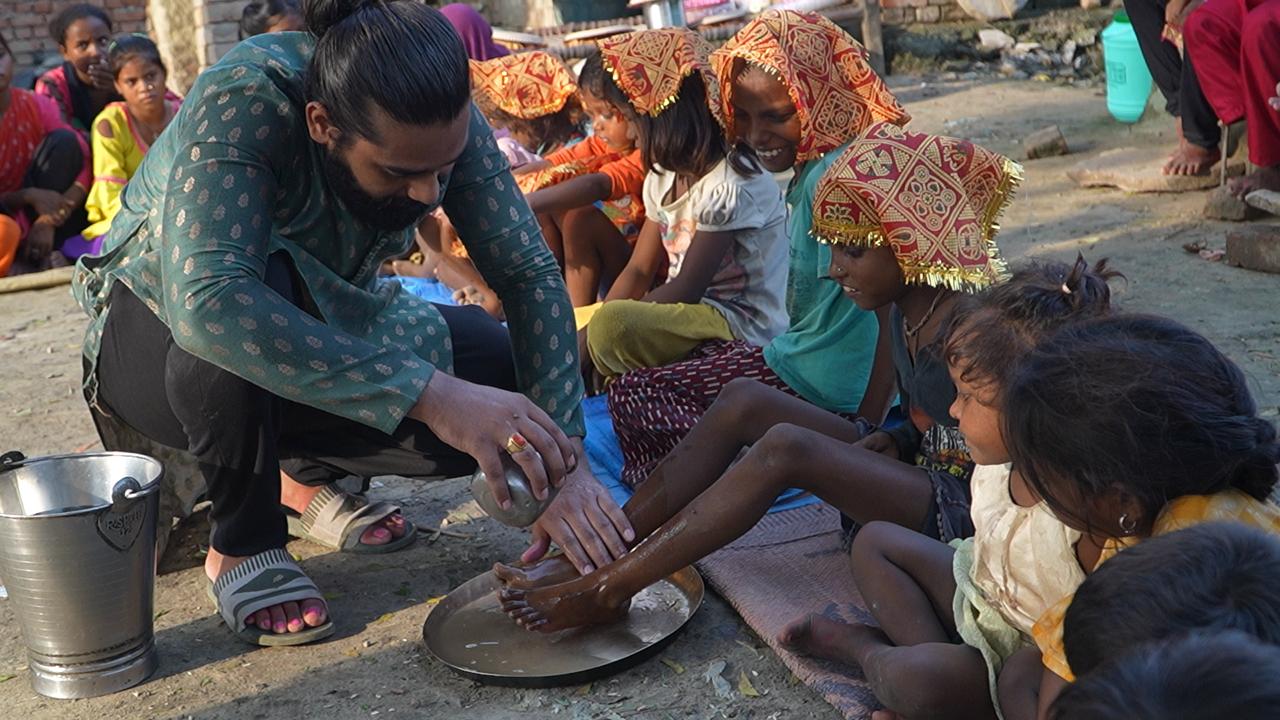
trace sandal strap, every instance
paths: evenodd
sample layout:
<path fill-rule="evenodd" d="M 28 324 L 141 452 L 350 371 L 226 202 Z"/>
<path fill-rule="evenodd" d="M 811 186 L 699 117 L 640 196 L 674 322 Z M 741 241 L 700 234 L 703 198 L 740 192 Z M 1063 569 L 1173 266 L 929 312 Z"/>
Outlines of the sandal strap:
<path fill-rule="evenodd" d="M 275 548 L 254 555 L 220 577 L 213 584 L 213 591 L 220 614 L 229 627 L 238 632 L 247 626 L 246 620 L 257 611 L 286 602 L 322 597 L 319 589 L 287 552 L 284 548 Z"/>
<path fill-rule="evenodd" d="M 401 510 L 399 506 L 387 502 L 370 503 L 362 497 L 347 493 L 330 484 L 322 488 L 310 502 L 300 517 L 301 525 L 311 539 L 327 546 L 342 549 L 348 549 L 347 544 L 358 544 L 360 538 L 368 527 Z"/>

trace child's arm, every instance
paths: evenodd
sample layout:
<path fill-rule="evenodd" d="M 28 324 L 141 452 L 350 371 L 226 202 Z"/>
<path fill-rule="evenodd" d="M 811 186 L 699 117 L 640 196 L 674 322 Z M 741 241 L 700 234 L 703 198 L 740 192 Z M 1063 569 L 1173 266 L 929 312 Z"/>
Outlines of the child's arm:
<path fill-rule="evenodd" d="M 544 159 L 540 159 L 531 161 L 512 169 L 513 175 L 518 176 L 543 170 L 552 167 L 552 164 Z"/>
<path fill-rule="evenodd" d="M 608 175 L 601 173 L 589 173 L 528 194 L 526 198 L 532 211 L 537 214 L 568 210 L 584 206 L 611 198 L 613 189 L 612 182 Z"/>
<path fill-rule="evenodd" d="M 646 219 L 639 234 L 630 259 L 610 288 L 605 300 L 630 299 L 643 299 L 652 286 L 664 260 L 665 250 L 662 243 L 661 228 L 656 222 Z"/>
<path fill-rule="evenodd" d="M 699 303 L 734 242 L 734 233 L 730 231 L 712 232 L 698 231 L 694 235 L 677 277 L 651 291 L 643 297 L 646 301 L 658 303 Z"/>

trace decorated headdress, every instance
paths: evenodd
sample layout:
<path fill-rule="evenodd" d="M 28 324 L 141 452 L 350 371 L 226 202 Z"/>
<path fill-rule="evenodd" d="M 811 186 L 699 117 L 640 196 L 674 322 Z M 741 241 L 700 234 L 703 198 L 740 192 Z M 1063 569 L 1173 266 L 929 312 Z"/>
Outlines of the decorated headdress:
<path fill-rule="evenodd" d="M 685 28 L 665 28 L 633 32 L 601 40 L 599 47 L 604 65 L 638 112 L 655 117 L 676 101 L 681 87 L 687 77 L 695 71 L 702 73 L 710 108 L 717 120 L 721 120 L 718 84 L 709 64 L 710 46 L 701 35 Z"/>
<path fill-rule="evenodd" d="M 797 160 L 802 162 L 819 157 L 857 137 L 871 124 L 882 120 L 903 126 L 910 117 L 869 64 L 867 51 L 847 33 L 826 18 L 815 13 L 784 10 L 769 10 L 756 17 L 711 56 L 711 62 L 721 86 L 722 111 L 728 135 L 734 137 L 732 110 L 732 90 L 735 61 L 740 59 L 771 74 L 786 86 L 797 111 L 801 128 L 801 140 L 797 148 Z"/>
<path fill-rule="evenodd" d="M 470 62 L 473 90 L 483 94 L 487 101 L 510 115 L 525 120 L 530 120 L 557 112 L 579 91 L 572 74 L 560 59 L 544 51 L 532 51 L 487 60 Z"/>
<path fill-rule="evenodd" d="M 1009 159 L 964 140 L 906 131 L 890 123 L 874 124 L 833 163 L 816 187 L 813 212 L 813 233 L 821 242 L 875 246 L 889 242 L 908 282 L 958 290 L 979 290 L 1004 279 L 1008 272 L 994 242 L 998 217 L 1010 200 L 1021 178 L 1021 167 Z"/>

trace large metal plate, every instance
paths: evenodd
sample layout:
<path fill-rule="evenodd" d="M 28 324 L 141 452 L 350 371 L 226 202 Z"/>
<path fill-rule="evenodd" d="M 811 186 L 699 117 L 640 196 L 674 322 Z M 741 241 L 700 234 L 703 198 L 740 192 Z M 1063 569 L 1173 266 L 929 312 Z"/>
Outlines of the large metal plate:
<path fill-rule="evenodd" d="M 500 584 L 489 571 L 463 584 L 436 605 L 423 624 L 424 645 L 438 659 L 462 675 L 482 683 L 521 687 L 551 687 L 584 683 L 625 670 L 649 658 L 672 641 L 700 606 L 704 593 L 703 579 L 690 566 L 651 586 L 633 598 L 628 618 L 610 625 L 573 629 L 547 634 L 523 630 L 502 612 L 495 593 Z"/>

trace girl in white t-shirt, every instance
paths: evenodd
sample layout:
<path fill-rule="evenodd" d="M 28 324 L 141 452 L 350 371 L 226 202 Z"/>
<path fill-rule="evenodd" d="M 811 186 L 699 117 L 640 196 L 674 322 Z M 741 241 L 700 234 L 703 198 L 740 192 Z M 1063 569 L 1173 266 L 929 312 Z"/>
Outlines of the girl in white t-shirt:
<path fill-rule="evenodd" d="M 773 176 L 763 171 L 754 158 L 732 149 L 711 109 L 719 107 L 717 83 L 707 64 L 707 44 L 697 33 L 679 28 L 637 32 L 601 42 L 602 59 L 633 106 L 643 159 L 649 170 L 642 189 L 647 217 L 630 261 L 615 281 L 603 303 L 578 309 L 578 320 L 587 349 L 583 365 L 607 378 L 641 367 L 656 367 L 681 359 L 706 340 L 742 340 L 763 345 L 786 328 L 785 293 L 787 265 L 786 208 Z"/>

